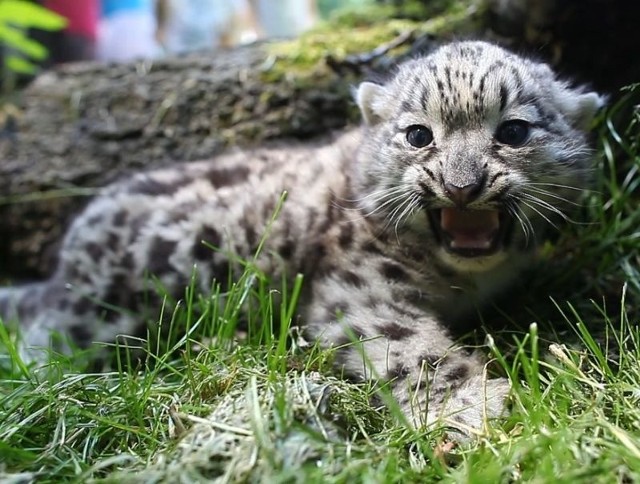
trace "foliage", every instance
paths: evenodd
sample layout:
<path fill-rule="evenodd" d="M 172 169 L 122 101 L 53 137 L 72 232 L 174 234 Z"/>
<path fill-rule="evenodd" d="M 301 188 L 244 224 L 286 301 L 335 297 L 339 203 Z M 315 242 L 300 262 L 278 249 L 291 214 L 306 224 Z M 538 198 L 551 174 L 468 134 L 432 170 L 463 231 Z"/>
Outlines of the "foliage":
<path fill-rule="evenodd" d="M 46 30 L 58 30 L 64 28 L 66 20 L 62 17 L 28 0 L 0 0 L 0 44 L 4 49 L 4 68 L 16 73 L 25 74 L 33 74 L 36 67 L 33 62 L 45 59 L 47 55 L 46 47 L 28 37 L 28 29 L 35 28 Z"/>

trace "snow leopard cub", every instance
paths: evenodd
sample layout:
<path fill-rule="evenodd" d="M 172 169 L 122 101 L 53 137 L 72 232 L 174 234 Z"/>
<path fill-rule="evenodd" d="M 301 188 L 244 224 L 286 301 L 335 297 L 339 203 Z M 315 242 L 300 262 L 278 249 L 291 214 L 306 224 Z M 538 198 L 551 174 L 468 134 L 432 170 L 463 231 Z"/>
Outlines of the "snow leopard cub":
<path fill-rule="evenodd" d="M 494 293 L 504 290 L 533 256 L 544 229 L 576 199 L 584 185 L 591 158 L 586 132 L 602 98 L 558 80 L 547 65 L 527 60 L 485 42 L 458 42 L 441 47 L 434 54 L 405 62 L 385 85 L 363 82 L 354 94 L 364 120 L 363 127 L 314 145 L 289 143 L 251 151 L 237 151 L 218 158 L 140 174 L 105 189 L 73 223 L 64 240 L 56 272 L 48 281 L 0 290 L 0 309 L 5 321 L 16 317 L 22 324 L 25 356 L 38 358 L 37 347 L 51 345 L 50 332 L 60 332 L 82 347 L 96 341 L 113 341 L 117 334 L 144 334 L 143 309 L 152 289 L 148 274 L 155 275 L 170 294 L 180 299 L 196 265 L 199 288 L 208 291 L 214 278 L 226 281 L 230 270 L 239 270 L 230 254 L 251 258 L 283 191 L 289 196 L 256 263 L 277 282 L 303 272 L 306 283 L 299 313 L 307 335 L 336 350 L 336 364 L 353 378 L 386 380 L 409 421 L 416 426 L 439 422 L 468 431 L 482 427 L 485 417 L 500 416 L 510 387 L 506 380 L 486 378 L 482 359 L 455 345 L 451 329 Z"/>

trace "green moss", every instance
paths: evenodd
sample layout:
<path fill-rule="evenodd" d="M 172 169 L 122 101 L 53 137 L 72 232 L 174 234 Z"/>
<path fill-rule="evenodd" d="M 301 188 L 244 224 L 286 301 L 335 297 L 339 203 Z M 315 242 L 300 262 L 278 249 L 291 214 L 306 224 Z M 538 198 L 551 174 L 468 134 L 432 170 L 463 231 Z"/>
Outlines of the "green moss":
<path fill-rule="evenodd" d="M 336 11 L 330 15 L 330 24 L 334 26 L 355 27 L 369 26 L 392 19 L 406 19 L 420 22 L 438 16 L 445 16 L 458 13 L 466 9 L 469 5 L 469 1 L 453 0 L 404 0 L 400 6 L 391 1 L 380 3 L 360 5 L 351 5 Z"/>
<path fill-rule="evenodd" d="M 398 9 L 388 5 L 366 5 L 355 7 L 349 7 L 338 10 L 331 15 L 327 24 L 334 27 L 347 28 L 357 28 L 369 26 L 386 21 L 392 18 L 399 18 Z"/>
<path fill-rule="evenodd" d="M 328 68 L 325 61 L 328 56 L 338 59 L 342 59 L 350 55 L 366 53 L 391 40 L 407 30 L 415 30 L 420 26 L 415 22 L 404 20 L 392 20 L 383 24 L 358 28 L 339 26 L 333 28 L 323 27 L 303 35 L 297 39 L 291 41 L 281 42 L 269 45 L 269 53 L 276 61 L 263 71 L 263 81 L 280 81 L 283 77 L 314 78 L 328 74 Z"/>
<path fill-rule="evenodd" d="M 436 1 L 428 10 L 421 2 L 411 2 L 402 9 L 420 20 L 401 18 L 397 8 L 386 5 L 364 7 L 358 10 L 344 11 L 329 21 L 323 23 L 316 28 L 294 40 L 275 43 L 267 46 L 272 61 L 267 64 L 262 74 L 262 80 L 266 82 L 274 82 L 288 79 L 296 83 L 310 81 L 317 84 L 332 74 L 326 63 L 328 56 L 340 60 L 352 55 L 367 53 L 407 32 L 413 32 L 414 36 L 429 34 L 446 37 L 452 34 L 459 35 L 474 31 L 477 19 L 469 14 L 467 7 L 458 1 L 448 0 Z M 409 41 L 401 46 L 391 51 L 391 55 L 400 54 L 411 46 Z M 441 11 L 445 12 L 435 16 L 430 14 Z M 422 10 L 417 10 L 419 4 Z"/>

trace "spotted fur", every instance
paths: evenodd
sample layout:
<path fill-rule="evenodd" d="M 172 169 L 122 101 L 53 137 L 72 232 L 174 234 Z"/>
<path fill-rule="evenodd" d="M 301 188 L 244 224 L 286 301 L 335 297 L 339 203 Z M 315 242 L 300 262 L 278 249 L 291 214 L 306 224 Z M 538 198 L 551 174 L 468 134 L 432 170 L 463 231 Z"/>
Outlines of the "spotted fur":
<path fill-rule="evenodd" d="M 0 290 L 0 306 L 6 319 L 17 317 L 23 326 L 24 354 L 33 357 L 39 346 L 50 346 L 50 332 L 62 332 L 82 347 L 96 341 L 113 341 L 116 335 L 144 333 L 144 310 L 150 306 L 151 275 L 157 278 L 168 293 L 180 299 L 195 267 L 198 289 L 208 291 L 214 279 L 226 281 L 230 270 L 239 270 L 232 254 L 251 258 L 283 191 L 289 195 L 256 264 L 276 281 L 304 273 L 307 287 L 299 311 L 306 334 L 335 349 L 337 365 L 353 378 L 387 380 L 399 404 L 413 425 L 431 424 L 442 419 L 460 429 L 480 429 L 486 417 L 500 416 L 510 386 L 505 379 L 487 379 L 482 359 L 455 344 L 450 328 L 469 317 L 473 309 L 509 285 L 531 258 L 546 226 L 563 217 L 584 187 L 592 158 L 585 132 L 603 99 L 559 80 L 545 64 L 529 61 L 485 42 L 461 42 L 444 46 L 428 57 L 408 61 L 383 85 L 364 82 L 355 93 L 364 121 L 363 127 L 315 144 L 287 144 L 253 151 L 238 151 L 219 158 L 141 174 L 106 188 L 73 223 L 64 240 L 56 273 L 45 282 Z M 526 127 L 527 140 L 518 146 L 500 141 L 523 131 L 500 133 L 513 119 Z M 415 139 L 426 146 L 413 146 L 407 133 L 420 127 Z"/>

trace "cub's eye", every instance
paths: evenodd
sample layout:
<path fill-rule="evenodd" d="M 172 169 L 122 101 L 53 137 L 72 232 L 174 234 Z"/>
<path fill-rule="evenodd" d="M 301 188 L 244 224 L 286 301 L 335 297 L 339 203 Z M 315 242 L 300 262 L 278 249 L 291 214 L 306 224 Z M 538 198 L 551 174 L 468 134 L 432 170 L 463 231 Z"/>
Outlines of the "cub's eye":
<path fill-rule="evenodd" d="M 413 146 L 417 148 L 421 148 L 426 146 L 430 144 L 433 140 L 433 135 L 431 131 L 424 126 L 420 125 L 412 125 L 407 128 L 406 133 L 406 138 L 409 143 Z"/>
<path fill-rule="evenodd" d="M 496 140 L 501 143 L 512 146 L 521 146 L 528 139 L 530 131 L 530 125 L 526 121 L 520 120 L 510 120 L 502 123 L 498 128 L 495 135 Z"/>

